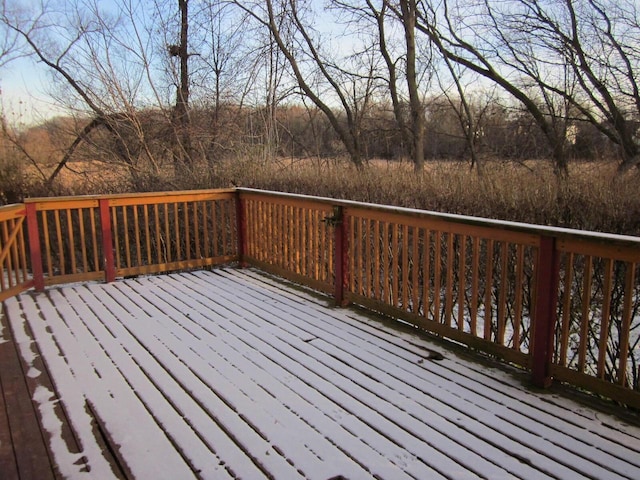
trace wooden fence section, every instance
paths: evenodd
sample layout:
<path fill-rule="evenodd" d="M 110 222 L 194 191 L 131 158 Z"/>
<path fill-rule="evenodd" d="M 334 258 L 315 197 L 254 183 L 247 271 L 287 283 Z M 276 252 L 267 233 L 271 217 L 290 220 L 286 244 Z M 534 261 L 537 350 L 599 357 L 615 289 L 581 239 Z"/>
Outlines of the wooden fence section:
<path fill-rule="evenodd" d="M 386 211 L 375 208 L 346 207 L 344 212 L 349 234 L 348 300 L 403 318 L 424 329 L 486 351 L 499 354 L 510 361 L 529 366 L 532 295 L 532 284 L 540 238 L 531 234 L 446 221 L 416 213 Z"/>
<path fill-rule="evenodd" d="M 243 253 L 243 260 L 266 270 L 303 283 L 325 292 L 333 292 L 335 280 L 334 269 L 334 233 L 331 218 L 333 214 L 332 204 L 316 199 L 308 200 L 301 196 L 289 197 L 277 194 L 247 192 L 240 195 L 241 207 L 245 227 Z"/>
<path fill-rule="evenodd" d="M 90 197 L 80 198 L 46 198 L 29 200 L 25 202 L 31 221 L 29 225 L 29 240 L 32 264 L 34 268 L 34 279 L 37 287 L 68 282 L 94 280 L 104 277 L 102 238 L 100 234 L 101 228 L 101 220 L 99 208 L 99 199 Z"/>
<path fill-rule="evenodd" d="M 112 280 L 117 276 L 145 274 L 199 267 L 228 262 L 237 258 L 237 230 L 235 210 L 235 195 L 233 190 L 213 190 L 193 192 L 180 192 L 71 198 L 45 198 L 26 200 L 26 209 L 35 220 L 30 222 L 30 254 L 36 288 L 62 283 L 100 279 Z"/>
<path fill-rule="evenodd" d="M 588 240 L 582 239 L 560 238 L 557 242 L 557 248 L 561 255 L 558 313 L 555 328 L 555 339 L 553 361 L 551 372 L 554 378 L 609 396 L 614 396 L 627 403 L 634 401 L 637 407 L 639 401 L 628 396 L 629 391 L 640 392 L 640 248 L 634 243 L 617 242 L 613 237 L 601 238 L 596 237 Z"/>
<path fill-rule="evenodd" d="M 26 211 L 24 205 L 0 206 L 0 265 L 2 270 L 0 274 L 0 301 L 18 293 L 32 286 L 32 279 L 28 267 L 25 241 L 26 223 Z"/>
<path fill-rule="evenodd" d="M 201 267 L 228 262 L 237 258 L 237 235 L 235 195 L 233 191 L 185 192 L 153 194 L 131 197 L 119 197 L 109 199 L 110 216 L 112 223 L 116 276 L 125 276 Z"/>

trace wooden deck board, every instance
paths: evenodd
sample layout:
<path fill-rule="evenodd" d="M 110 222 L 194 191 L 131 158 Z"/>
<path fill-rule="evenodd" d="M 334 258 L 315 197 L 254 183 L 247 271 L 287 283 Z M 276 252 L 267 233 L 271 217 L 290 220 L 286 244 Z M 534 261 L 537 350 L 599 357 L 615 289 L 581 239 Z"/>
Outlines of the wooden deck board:
<path fill-rule="evenodd" d="M 0 402 L 2 417 L 0 421 L 0 471 L 4 480 L 37 478 L 45 480 L 57 478 L 54 466 L 50 460 L 45 438 L 41 429 L 30 389 L 28 384 L 29 378 L 23 368 L 22 361 L 18 352 L 18 348 L 11 338 L 8 326 L 4 318 L 0 318 L 2 323 L 3 339 L 0 343 Z"/>
<path fill-rule="evenodd" d="M 131 279 L 110 284 L 74 285 L 23 295 L 5 302 L 13 330 L 28 323 L 83 452 L 60 453 L 64 443 L 53 438 L 53 456 L 63 476 L 98 478 L 220 478 L 328 479 L 333 477 L 403 479 L 547 478 L 640 479 L 640 429 L 556 394 L 539 394 L 523 389 L 516 379 L 501 370 L 467 360 L 409 332 L 402 332 L 354 310 L 327 308 L 323 299 L 253 270 L 225 269 Z M 95 415 L 124 473 L 115 468 L 99 439 Z M 91 471 L 73 463 L 81 453 Z M 441 362 L 428 358 L 434 349 L 445 355 Z"/>
<path fill-rule="evenodd" d="M 502 433 L 507 440 L 512 434 L 515 426 L 518 438 L 528 439 L 528 446 L 534 447 L 553 460 L 550 465 L 557 469 L 559 463 L 579 464 L 587 457 L 591 462 L 584 473 L 591 473 L 599 468 L 595 461 L 600 462 L 600 474 L 606 478 L 611 468 L 620 468 L 620 472 L 625 472 L 625 464 L 619 465 L 615 457 L 603 454 L 618 444 L 596 438 L 590 440 L 594 445 L 587 445 L 585 441 L 581 441 L 581 430 L 573 429 L 573 436 L 566 433 L 572 424 L 565 419 L 567 412 L 560 416 L 541 415 L 540 408 L 524 409 L 528 416 L 522 413 L 521 395 L 519 389 L 515 404 L 503 393 L 504 385 L 496 384 L 490 389 L 486 383 L 471 382 L 466 379 L 468 364 L 462 365 L 463 374 L 456 368 L 449 368 L 438 362 L 424 362 L 421 366 L 415 356 L 424 354 L 416 347 L 411 355 L 403 355 L 404 346 L 398 345 L 397 336 L 389 335 L 380 341 L 372 342 L 370 338 L 359 337 L 357 342 L 346 343 L 342 338 L 353 338 L 358 333 L 351 330 L 342 335 L 335 333 L 349 325 L 343 317 L 332 323 L 328 322 L 332 315 L 318 317 L 319 324 L 327 326 L 324 331 L 330 331 L 330 337 L 322 348 L 326 352 L 333 352 L 334 357 L 343 356 L 344 364 L 358 369 L 365 379 L 374 378 L 378 383 L 384 378 L 384 384 L 390 386 L 371 385 L 371 389 L 390 403 L 402 404 L 405 409 L 410 410 L 411 400 L 431 397 L 442 401 L 438 407 L 429 401 L 428 408 L 438 408 L 435 418 L 453 419 L 463 414 L 469 415 L 463 428 L 468 428 L 468 422 L 481 422 L 475 433 L 488 444 L 478 450 L 486 457 L 491 455 L 491 449 L 487 448 L 496 432 Z M 437 375 L 435 383 L 420 386 L 421 371 L 425 368 Z M 362 345 L 375 344 L 369 351 L 376 352 L 385 351 L 384 355 L 361 355 Z M 442 387 L 442 380 L 447 380 L 448 395 L 436 395 L 434 387 Z M 637 462 L 636 451 L 623 450 L 618 453 Z M 455 436 L 462 433 L 447 425 L 444 430 L 445 435 Z M 620 437 L 622 444 L 637 442 L 637 437 Z M 505 453 L 510 454 L 517 449 L 517 445 L 509 445 Z M 312 317 L 307 317 L 304 328 L 308 329 L 313 323 Z M 439 439 L 436 443 L 445 451 L 450 450 L 441 444 L 445 439 Z M 433 427 L 432 419 L 424 421 L 425 426 Z M 491 373 L 486 371 L 482 379 L 491 379 Z M 421 412 L 418 408 L 414 413 L 414 418 L 420 418 Z M 498 465 L 505 466 L 504 459 L 496 458 Z M 345 316 L 345 311 L 336 310 L 338 317 Z M 545 437 L 551 444 L 540 441 L 538 437 Z M 404 356 L 405 364 L 400 366 L 398 360 Z M 389 348 L 395 336 L 396 348 Z M 488 421 L 482 421 L 485 413 L 489 414 Z M 470 459 L 464 459 L 474 465 L 473 454 Z M 454 410 L 442 409 L 443 406 L 454 407 Z M 497 412 L 496 403 L 504 406 Z M 361 319 L 357 319 L 358 329 L 362 323 Z M 457 440 L 464 443 L 464 438 L 459 436 Z M 318 330 L 310 333 L 320 336 Z M 545 426 L 539 427 L 540 422 L 546 422 Z M 476 393 L 470 399 L 469 393 Z M 473 450 L 474 444 L 467 444 Z M 568 474 L 560 470 L 558 474 Z"/>

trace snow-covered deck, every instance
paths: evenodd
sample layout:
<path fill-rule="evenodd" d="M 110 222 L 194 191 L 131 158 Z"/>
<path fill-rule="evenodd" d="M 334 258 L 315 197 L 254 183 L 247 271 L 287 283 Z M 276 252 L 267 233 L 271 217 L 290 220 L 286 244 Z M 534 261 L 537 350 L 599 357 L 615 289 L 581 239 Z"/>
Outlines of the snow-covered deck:
<path fill-rule="evenodd" d="M 69 478 L 187 479 L 192 478 L 356 479 L 575 478 L 640 479 L 640 429 L 554 393 L 538 393 L 525 389 L 517 375 L 465 358 L 406 330 L 400 330 L 354 310 L 327 307 L 328 301 L 252 270 L 225 269 L 131 279 L 108 284 L 71 285 L 38 293 L 26 293 L 6 301 L 6 313 L 32 386 L 34 404 L 40 415 L 58 477 Z M 0 332 L 0 342 L 9 342 L 11 335 L 7 328 Z M 53 385 L 37 380 L 46 378 L 42 359 Z M 0 434 L 0 451 L 10 436 Z M 78 447 L 71 447 L 69 429 Z"/>

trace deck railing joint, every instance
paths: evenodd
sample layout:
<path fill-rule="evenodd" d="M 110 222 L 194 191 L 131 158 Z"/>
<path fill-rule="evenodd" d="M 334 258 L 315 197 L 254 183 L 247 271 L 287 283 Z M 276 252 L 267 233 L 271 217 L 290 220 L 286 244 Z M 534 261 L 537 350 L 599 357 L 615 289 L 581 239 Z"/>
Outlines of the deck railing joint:
<path fill-rule="evenodd" d="M 551 366 L 554 350 L 554 336 L 557 314 L 559 279 L 559 253 L 556 247 L 556 239 L 552 237 L 541 236 L 536 265 L 536 292 L 532 323 L 533 336 L 532 343 L 532 383 L 536 386 L 547 389 L 552 383 Z"/>

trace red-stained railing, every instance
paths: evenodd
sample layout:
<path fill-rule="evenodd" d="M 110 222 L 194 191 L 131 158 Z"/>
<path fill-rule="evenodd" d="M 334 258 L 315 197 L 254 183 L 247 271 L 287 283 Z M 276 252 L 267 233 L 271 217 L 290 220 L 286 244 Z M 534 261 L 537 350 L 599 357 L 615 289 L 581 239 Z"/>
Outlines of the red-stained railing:
<path fill-rule="evenodd" d="M 202 267 L 237 261 L 267 270 L 333 295 L 337 304 L 355 303 L 404 321 L 419 328 L 530 369 L 534 383 L 544 387 L 554 378 L 640 408 L 640 239 L 567 230 L 330 199 L 244 189 L 69 198 L 35 199 L 20 205 L 0 208 L 0 253 L 4 274 L 0 287 L 0 299 L 32 287 L 39 289 L 56 283 L 102 279 Z"/>
<path fill-rule="evenodd" d="M 239 196 L 248 231 L 244 261 L 324 291 L 334 292 L 337 304 L 354 303 L 399 319 L 420 328 L 530 369 L 534 384 L 545 387 L 555 378 L 640 408 L 640 238 L 561 229 L 322 198 L 240 189 Z"/>
<path fill-rule="evenodd" d="M 29 271 L 27 261 L 27 251 L 25 242 L 26 222 L 26 211 L 24 205 L 12 205 L 0 207 L 0 264 L 1 268 L 0 277 L 0 301 L 18 293 L 33 286 L 32 276 Z"/>
<path fill-rule="evenodd" d="M 33 282 L 36 288 L 63 283 L 102 279 L 110 281 L 118 277 L 203 267 L 237 260 L 236 217 L 236 195 L 233 190 L 212 190 L 205 191 L 83 197 L 28 199 L 20 209 L 25 212 L 29 229 L 29 257 L 31 261 Z"/>

